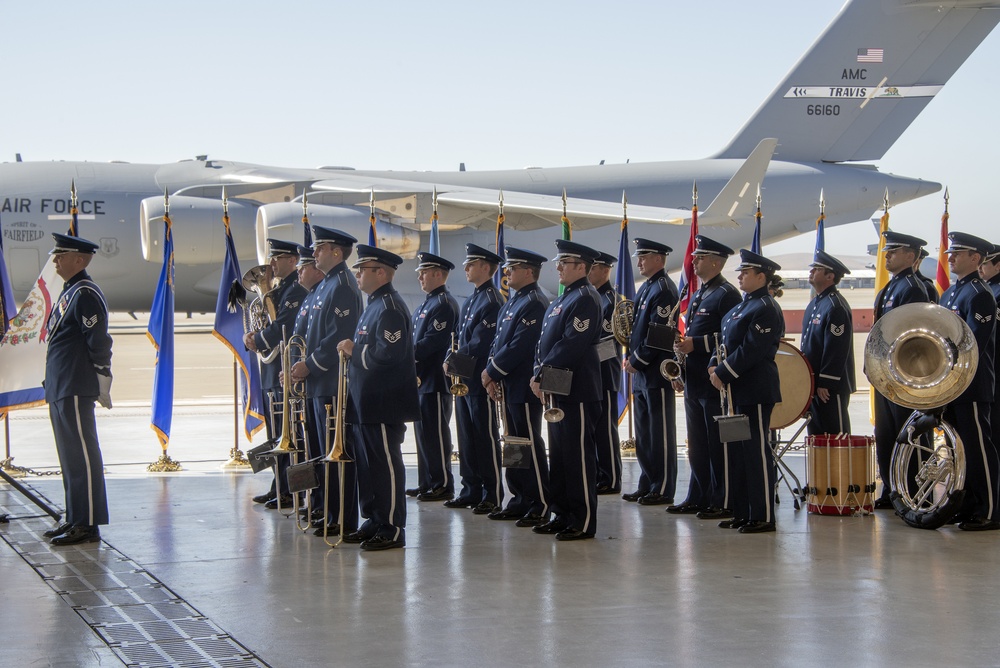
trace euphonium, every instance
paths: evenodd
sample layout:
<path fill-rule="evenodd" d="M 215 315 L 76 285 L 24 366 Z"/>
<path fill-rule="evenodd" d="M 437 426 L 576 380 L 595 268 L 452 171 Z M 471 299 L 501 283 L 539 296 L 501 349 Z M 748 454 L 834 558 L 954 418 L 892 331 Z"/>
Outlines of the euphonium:
<path fill-rule="evenodd" d="M 617 301 L 613 310 L 611 322 L 612 332 L 616 340 L 623 346 L 627 346 L 629 343 L 634 317 L 634 304 L 633 300 L 621 299 Z"/>
<path fill-rule="evenodd" d="M 452 395 L 457 396 L 466 396 L 469 392 L 469 388 L 461 379 L 458 375 L 450 375 L 452 382 L 449 390 Z M 451 353 L 458 353 L 458 345 L 454 331 L 452 334 L 452 338 Z"/>

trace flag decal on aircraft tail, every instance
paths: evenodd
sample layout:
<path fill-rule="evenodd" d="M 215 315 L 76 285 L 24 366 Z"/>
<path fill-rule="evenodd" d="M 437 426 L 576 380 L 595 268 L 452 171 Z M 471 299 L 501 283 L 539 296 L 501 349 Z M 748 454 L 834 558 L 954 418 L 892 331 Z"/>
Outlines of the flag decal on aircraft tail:
<path fill-rule="evenodd" d="M 865 48 L 863 49 L 858 49 L 857 56 L 857 62 L 864 63 L 883 63 L 884 50 L 881 48 Z"/>

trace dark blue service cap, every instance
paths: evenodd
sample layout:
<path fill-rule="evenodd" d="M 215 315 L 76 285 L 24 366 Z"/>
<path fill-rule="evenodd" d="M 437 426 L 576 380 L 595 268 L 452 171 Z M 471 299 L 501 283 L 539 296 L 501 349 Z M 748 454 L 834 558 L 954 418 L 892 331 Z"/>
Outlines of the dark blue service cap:
<path fill-rule="evenodd" d="M 505 250 L 507 258 L 504 264 L 505 267 L 521 264 L 533 265 L 539 267 L 548 259 L 544 256 L 529 250 L 508 246 Z"/>
<path fill-rule="evenodd" d="M 981 253 L 984 257 L 990 254 L 995 245 L 981 238 L 967 233 L 959 232 L 951 232 L 948 234 L 949 246 L 946 253 L 965 250 Z"/>
<path fill-rule="evenodd" d="M 703 235 L 696 235 L 697 248 L 691 253 L 694 255 L 715 255 L 727 258 L 735 253 L 733 249 Z"/>
<path fill-rule="evenodd" d="M 437 268 L 443 269 L 447 271 L 452 271 L 455 267 L 454 263 L 440 256 L 427 252 L 418 252 L 417 256 L 419 263 L 416 269 L 418 271 L 422 269 Z"/>
<path fill-rule="evenodd" d="M 339 230 L 313 225 L 312 230 L 313 242 L 312 247 L 314 250 L 318 244 L 325 243 L 329 243 L 341 246 L 348 247 L 352 246 L 357 243 L 357 239 L 349 234 Z"/>
<path fill-rule="evenodd" d="M 921 248 L 918 253 L 918 259 L 923 260 L 923 259 L 928 257 L 929 255 L 929 251 L 925 248 Z"/>
<path fill-rule="evenodd" d="M 617 257 L 608 253 L 604 252 L 599 252 L 599 256 L 595 259 L 594 264 L 607 266 L 610 267 L 614 265 L 617 261 Z"/>
<path fill-rule="evenodd" d="M 666 255 L 672 252 L 672 248 L 662 243 L 642 238 L 635 238 L 634 242 L 636 246 L 636 250 L 632 257 L 653 253 Z"/>
<path fill-rule="evenodd" d="M 97 244 L 82 238 L 56 233 L 52 233 L 55 244 L 48 254 L 51 255 L 72 252 L 77 252 L 87 254 L 95 254 L 99 246 Z"/>
<path fill-rule="evenodd" d="M 993 244 L 990 253 L 983 260 L 994 262 L 1000 257 L 1000 245 Z"/>
<path fill-rule="evenodd" d="M 355 249 L 357 257 L 351 268 L 356 268 L 363 263 L 373 261 L 383 264 L 395 269 L 403 262 L 401 257 L 389 251 L 379 248 L 363 244 L 358 244 Z"/>
<path fill-rule="evenodd" d="M 600 252 L 582 244 L 564 239 L 557 239 L 555 243 L 557 250 L 557 254 L 553 261 L 558 261 L 564 259 L 574 259 L 589 263 L 594 263 Z"/>
<path fill-rule="evenodd" d="M 892 250 L 900 248 L 910 248 L 917 252 L 922 247 L 926 245 L 926 241 L 914 236 L 896 232 L 887 229 L 883 234 L 885 250 Z"/>
<path fill-rule="evenodd" d="M 773 261 L 759 254 L 746 249 L 740 249 L 741 262 L 738 269 L 753 268 L 770 273 L 773 273 L 781 269 L 780 265 Z"/>
<path fill-rule="evenodd" d="M 466 257 L 462 265 L 468 264 L 476 260 L 483 260 L 489 263 L 501 265 L 505 260 L 495 253 L 487 249 L 469 242 L 466 246 Z"/>
<path fill-rule="evenodd" d="M 268 238 L 267 241 L 270 248 L 268 258 L 271 258 L 284 255 L 298 255 L 298 246 L 296 243 L 272 238 Z"/>
<path fill-rule="evenodd" d="M 301 267 L 310 264 L 314 264 L 315 260 L 312 249 L 301 245 L 296 246 L 296 247 L 299 260 L 296 266 Z"/>
<path fill-rule="evenodd" d="M 826 252 L 818 249 L 815 253 L 813 262 L 810 265 L 810 267 L 818 267 L 830 271 L 839 276 L 843 276 L 852 272 L 839 260 Z"/>

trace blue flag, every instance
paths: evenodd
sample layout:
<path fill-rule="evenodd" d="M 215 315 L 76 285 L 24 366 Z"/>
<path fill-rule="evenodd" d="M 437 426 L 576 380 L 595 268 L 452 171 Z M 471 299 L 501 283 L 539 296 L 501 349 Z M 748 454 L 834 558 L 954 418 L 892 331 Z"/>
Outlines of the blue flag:
<path fill-rule="evenodd" d="M 377 247 L 376 219 L 373 211 L 370 215 L 370 225 L 368 237 L 368 245 L 372 247 Z"/>
<path fill-rule="evenodd" d="M 2 318 L 2 328 L 0 328 L 0 337 L 8 330 L 11 321 L 17 314 L 17 309 L 15 304 L 9 275 L 6 266 L 3 249 L 3 245 L 2 224 L 0 224 L 0 310 Z"/>
<path fill-rule="evenodd" d="M 440 256 L 440 244 L 438 224 L 438 215 L 436 209 L 431 216 L 431 227 L 428 252 Z"/>
<path fill-rule="evenodd" d="M 825 213 L 821 213 L 816 224 L 816 242 L 815 251 L 825 251 Z"/>
<path fill-rule="evenodd" d="M 628 217 L 622 219 L 619 250 L 615 281 L 615 290 L 619 300 L 625 300 L 634 301 L 635 295 L 635 284 L 631 259 L 629 251 Z M 623 370 L 621 388 L 618 393 L 618 416 L 619 424 L 623 419 L 631 404 L 631 375 Z"/>
<path fill-rule="evenodd" d="M 493 284 L 505 299 L 509 299 L 509 291 L 508 278 L 502 268 L 498 268 L 497 272 L 493 275 Z M 502 213 L 498 215 L 496 231 L 496 252 L 501 258 L 505 258 L 504 224 L 504 216 Z"/>
<path fill-rule="evenodd" d="M 231 232 L 228 214 L 223 217 L 226 235 L 226 250 L 217 299 L 213 335 L 229 348 L 239 365 L 240 404 L 243 408 L 244 430 L 248 441 L 264 426 L 263 417 L 263 399 L 261 391 L 259 368 L 253 354 L 245 348 L 242 341 L 244 332 L 242 306 L 231 312 L 228 309 L 228 295 L 233 282 L 243 280 Z"/>
<path fill-rule="evenodd" d="M 152 304 L 147 332 L 147 336 L 157 350 L 154 375 L 151 414 L 151 428 L 157 435 L 162 449 L 166 451 L 169 441 L 172 417 L 174 377 L 174 256 L 170 215 L 164 214 L 165 225 L 162 268 Z"/>
<path fill-rule="evenodd" d="M 758 204 L 755 215 L 755 228 L 750 250 L 754 253 L 761 254 L 761 231 L 762 213 L 759 204 Z"/>

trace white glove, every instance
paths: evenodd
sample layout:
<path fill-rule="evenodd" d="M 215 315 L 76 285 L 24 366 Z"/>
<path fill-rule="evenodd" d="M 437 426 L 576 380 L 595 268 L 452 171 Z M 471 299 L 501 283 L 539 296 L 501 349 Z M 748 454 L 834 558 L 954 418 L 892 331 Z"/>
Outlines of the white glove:
<path fill-rule="evenodd" d="M 112 377 L 109 371 L 109 375 L 104 375 L 98 374 L 99 391 L 98 402 L 100 405 L 107 409 L 112 409 L 112 401 L 110 392 L 112 381 Z"/>

